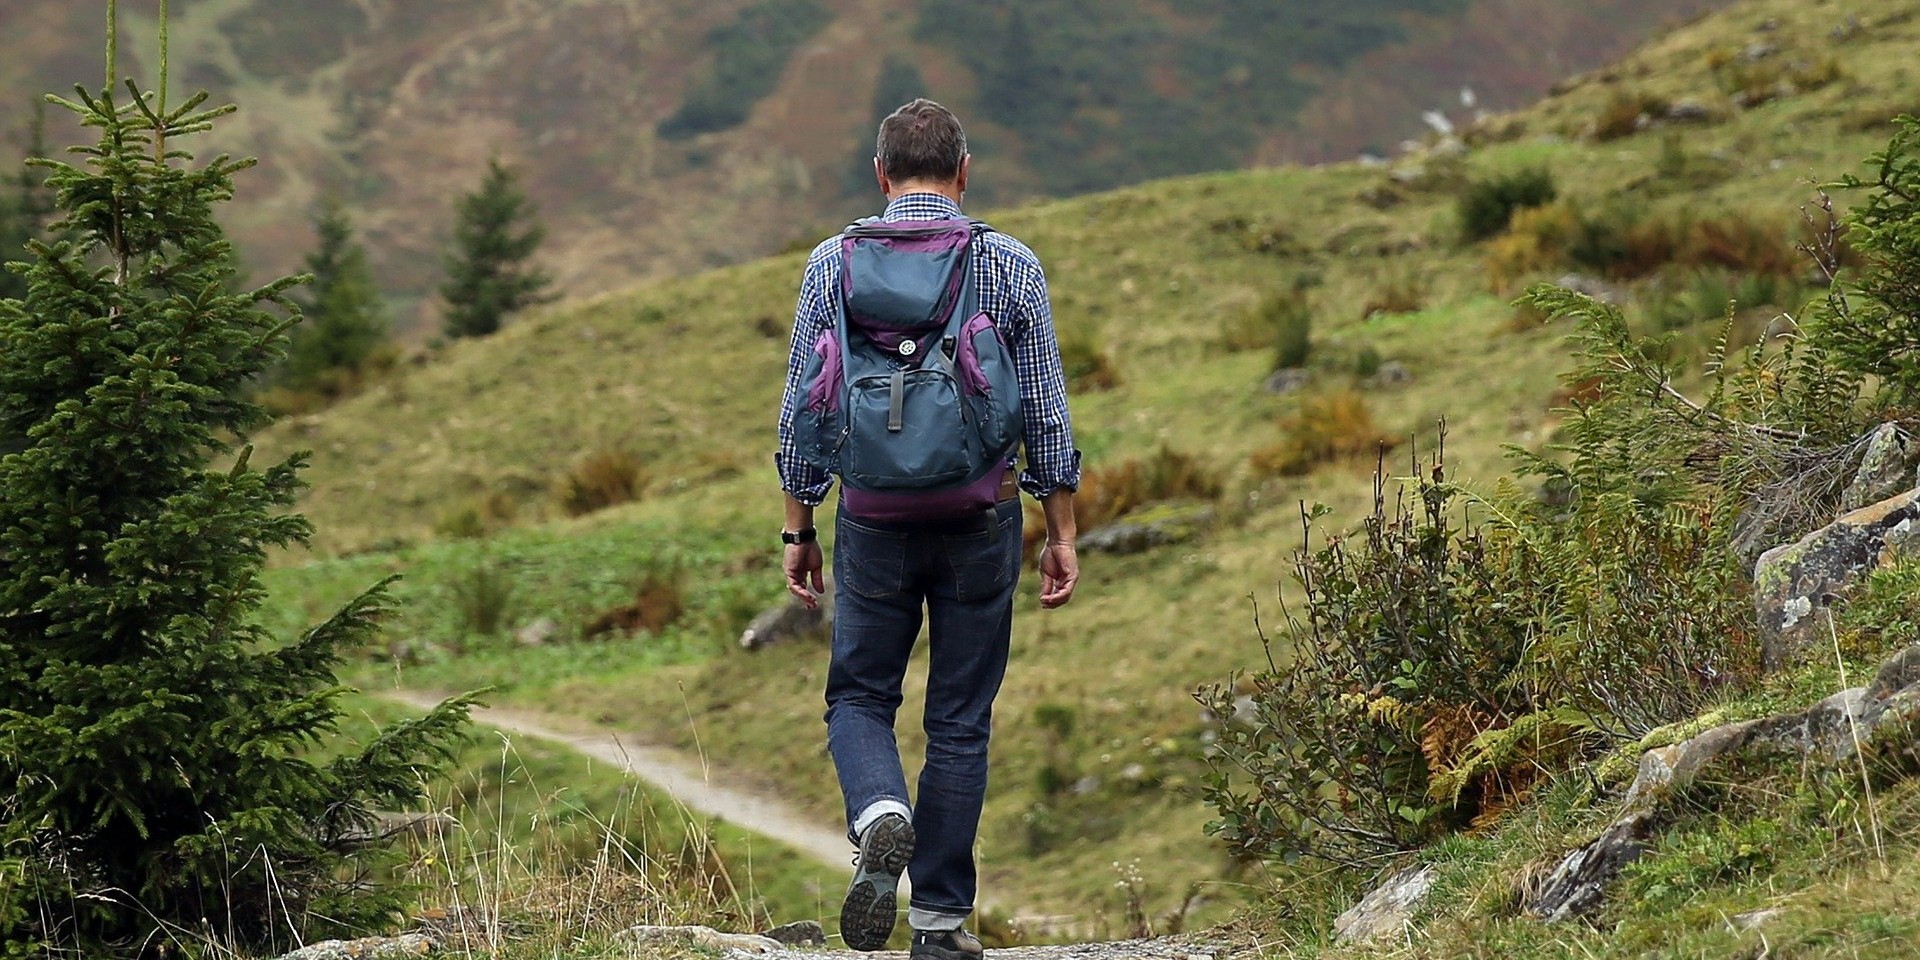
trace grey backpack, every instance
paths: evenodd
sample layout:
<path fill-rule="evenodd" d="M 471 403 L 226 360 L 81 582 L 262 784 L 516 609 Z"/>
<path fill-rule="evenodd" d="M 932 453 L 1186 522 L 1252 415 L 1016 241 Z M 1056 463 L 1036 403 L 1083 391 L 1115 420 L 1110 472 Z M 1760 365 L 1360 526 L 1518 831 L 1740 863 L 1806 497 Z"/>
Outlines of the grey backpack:
<path fill-rule="evenodd" d="M 841 310 L 814 346 L 802 375 L 806 394 L 792 424 L 799 453 L 809 463 L 841 478 L 845 508 L 855 516 L 883 520 L 935 519 L 962 516 L 993 505 L 1021 435 L 1020 391 L 1012 356 L 994 319 L 979 310 L 972 248 L 990 228 L 975 220 L 884 222 L 869 219 L 842 232 Z"/>

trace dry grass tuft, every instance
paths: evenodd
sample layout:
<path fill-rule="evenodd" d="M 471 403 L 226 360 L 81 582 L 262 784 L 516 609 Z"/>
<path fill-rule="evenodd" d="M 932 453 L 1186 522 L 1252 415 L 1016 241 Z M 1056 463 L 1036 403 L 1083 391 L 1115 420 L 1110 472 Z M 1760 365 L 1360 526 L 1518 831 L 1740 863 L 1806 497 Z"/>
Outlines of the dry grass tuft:
<path fill-rule="evenodd" d="M 1059 346 L 1064 372 L 1071 390 L 1077 392 L 1095 392 L 1113 389 L 1123 382 L 1117 365 L 1093 332 L 1083 326 L 1060 331 Z"/>
<path fill-rule="evenodd" d="M 1074 501 L 1077 527 L 1084 532 L 1112 522 L 1141 507 L 1155 503 L 1178 500 L 1216 501 L 1226 487 L 1222 470 L 1199 457 L 1161 445 L 1150 457 L 1130 459 L 1106 466 L 1085 468 L 1081 484 Z M 1031 512 L 1024 530 L 1025 556 L 1033 557 L 1045 534 L 1044 525 Z"/>
<path fill-rule="evenodd" d="M 678 573 L 665 574 L 649 571 L 636 582 L 634 600 L 601 613 L 582 628 L 582 637 L 589 639 L 610 635 L 629 635 L 640 632 L 657 633 L 678 620 L 685 610 L 686 604 L 683 589 L 683 576 Z"/>
<path fill-rule="evenodd" d="M 1595 117 L 1589 138 L 1597 142 L 1606 142 L 1630 136 L 1645 128 L 1652 120 L 1664 114 L 1668 107 L 1667 100 L 1638 90 L 1620 89 L 1613 94 Z"/>
<path fill-rule="evenodd" d="M 638 499 L 646 484 L 646 474 L 638 458 L 626 450 L 613 448 L 598 451 L 579 460 L 558 483 L 557 498 L 562 509 L 568 516 L 580 516 Z"/>
<path fill-rule="evenodd" d="M 1418 276 L 1411 273 L 1403 272 L 1386 277 L 1362 306 L 1362 319 L 1370 319 L 1376 316 L 1412 313 L 1424 309 L 1430 294 L 1428 284 Z"/>
<path fill-rule="evenodd" d="M 418 888 L 424 909 L 414 922 L 441 934 L 452 956 L 529 957 L 607 955 L 634 926 L 697 924 L 724 930 L 750 930 L 764 921 L 740 887 L 707 827 L 684 808 L 653 810 L 636 788 L 622 790 L 614 809 L 590 810 L 568 791 L 541 785 L 512 742 L 503 739 L 497 770 L 477 772 L 443 796 L 444 806 L 460 816 L 459 826 L 427 837 L 409 837 L 400 879 Z"/>
<path fill-rule="evenodd" d="M 1267 477 L 1304 475 L 1320 465 L 1373 455 L 1395 446 L 1397 441 L 1385 435 L 1377 425 L 1365 396 L 1358 391 L 1341 388 L 1306 397 L 1297 411 L 1281 419 L 1282 441 L 1252 454 L 1251 464 L 1256 474 Z"/>

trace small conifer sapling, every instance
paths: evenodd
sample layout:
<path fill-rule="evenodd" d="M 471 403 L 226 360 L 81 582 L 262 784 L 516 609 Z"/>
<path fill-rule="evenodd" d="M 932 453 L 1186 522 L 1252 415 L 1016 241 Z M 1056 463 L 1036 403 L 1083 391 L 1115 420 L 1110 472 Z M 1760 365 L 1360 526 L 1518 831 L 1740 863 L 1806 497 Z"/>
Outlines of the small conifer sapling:
<path fill-rule="evenodd" d="M 232 108 L 207 109 L 204 93 L 170 109 L 163 94 L 115 90 L 111 39 L 107 88 L 59 101 L 100 137 L 72 163 L 41 160 L 60 215 L 56 241 L 32 241 L 24 298 L 0 302 L 0 436 L 24 438 L 22 447 L 0 457 L 0 797 L 0 943 L 78 956 L 146 955 L 190 942 L 238 952 L 281 948 L 302 937 L 385 925 L 400 903 L 398 892 L 371 883 L 367 853 L 348 850 L 378 809 L 416 801 L 424 777 L 451 758 L 469 703 L 458 699 L 329 761 L 312 754 L 342 716 L 335 670 L 343 650 L 369 641 L 387 604 L 386 584 L 376 585 L 301 637 L 275 638 L 257 621 L 267 551 L 307 540 L 309 523 L 291 512 L 305 455 L 258 469 L 242 439 L 264 419 L 246 389 L 283 351 L 293 277 L 246 290 L 213 212 L 251 162 L 222 156 L 202 165 L 176 147 Z"/>
<path fill-rule="evenodd" d="M 281 380 L 284 385 L 297 390 L 317 390 L 330 396 L 339 396 L 388 339 L 389 323 L 363 247 L 355 240 L 351 218 L 339 203 L 330 201 L 322 206 L 314 220 L 318 244 L 305 260 L 312 282 L 297 298 L 305 318 L 294 331 Z"/>
<path fill-rule="evenodd" d="M 440 291 L 446 305 L 444 332 L 452 338 L 487 336 L 497 331 L 508 317 L 521 310 L 546 301 L 552 277 L 530 262 L 546 235 L 514 172 L 495 157 L 480 188 L 459 200 L 452 253 L 446 261 L 447 279 Z"/>

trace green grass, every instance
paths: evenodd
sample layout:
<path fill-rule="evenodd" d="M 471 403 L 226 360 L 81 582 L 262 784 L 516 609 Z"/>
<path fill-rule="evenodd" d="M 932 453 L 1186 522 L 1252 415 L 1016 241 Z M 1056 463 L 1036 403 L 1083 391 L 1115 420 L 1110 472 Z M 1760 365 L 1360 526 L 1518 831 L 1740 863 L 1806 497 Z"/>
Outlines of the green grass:
<path fill-rule="evenodd" d="M 460 826 L 441 839 L 409 839 L 400 877 L 421 887 L 421 907 L 441 910 L 457 903 L 488 906 L 506 919 L 533 925 L 539 939 L 564 940 L 610 934 L 609 916 L 625 923 L 696 923 L 746 931 L 801 919 L 818 919 L 832 931 L 842 877 L 805 856 L 728 824 L 700 817 L 614 767 L 588 759 L 562 747 L 477 725 L 449 774 L 427 785 L 427 807 L 456 816 Z M 373 697 L 355 696 L 347 701 L 349 720 L 342 732 L 348 739 L 363 739 L 375 727 L 410 715 L 403 707 Z M 592 883 L 596 861 L 604 858 L 598 888 Z M 717 861 L 702 855 L 709 843 Z"/>
<path fill-rule="evenodd" d="M 1209 812 L 1191 795 L 1204 726 L 1189 691 L 1254 661 L 1253 599 L 1273 629 L 1304 502 L 1330 504 L 1332 530 L 1365 505 L 1369 464 L 1335 464 L 1301 479 L 1258 481 L 1246 460 L 1280 439 L 1276 422 L 1302 400 L 1260 393 L 1271 351 L 1226 349 L 1219 333 L 1268 296 L 1307 282 L 1316 343 L 1309 369 L 1327 385 L 1343 384 L 1363 348 L 1412 368 L 1413 383 L 1368 394 L 1379 427 L 1430 448 L 1434 421 L 1447 417 L 1450 476 L 1486 487 L 1506 472 L 1502 443 L 1542 447 L 1556 424 L 1550 409 L 1567 354 L 1556 330 L 1513 332 L 1512 307 L 1488 288 L 1480 250 L 1459 244 L 1454 189 L 1392 186 L 1382 170 L 1347 166 L 1218 173 L 986 216 L 1033 246 L 1047 263 L 1060 329 L 1092 335 L 1114 359 L 1123 380 L 1115 390 L 1075 397 L 1074 416 L 1091 465 L 1140 457 L 1162 445 L 1196 455 L 1226 474 L 1231 522 L 1198 540 L 1134 557 L 1087 556 L 1081 595 L 1068 609 L 1043 614 L 1023 587 L 1009 676 L 998 706 L 994 776 L 982 837 L 983 896 L 1021 912 L 1071 915 L 1083 930 L 1119 931 L 1124 905 L 1113 863 L 1140 862 L 1148 914 L 1163 919 L 1199 885 L 1198 922 L 1224 917 L 1264 882 L 1201 836 Z M 832 823 L 840 812 L 819 718 L 826 652 L 813 644 L 742 653 L 730 643 L 753 608 L 780 596 L 773 538 L 780 502 L 769 453 L 787 343 L 756 322 L 789 315 L 801 260 L 788 256 L 547 309 L 487 340 L 454 344 L 431 362 L 324 415 L 290 419 L 261 438 L 263 455 L 316 449 L 306 509 L 323 531 L 317 558 L 286 557 L 273 577 L 288 627 L 389 571 L 408 575 L 392 641 L 425 640 L 438 649 L 412 662 L 367 662 L 356 681 L 449 689 L 496 684 L 500 703 L 632 731 L 691 749 Z M 1781 0 L 1754 0 L 1663 39 L 1617 68 L 1531 110 L 1490 123 L 1458 171 L 1472 178 L 1546 165 L 1569 200 L 1592 205 L 1623 197 L 1657 210 L 1743 210 L 1786 224 L 1812 190 L 1803 177 L 1837 178 L 1886 141 L 1875 115 L 1892 115 L 1914 78 L 1908 59 L 1920 32 L 1912 0 L 1863 0 L 1849 9 L 1868 29 L 1843 45 L 1827 38 L 1842 12 Z M 1710 186 L 1677 194 L 1658 182 L 1662 132 L 1588 145 L 1581 133 L 1624 82 L 1666 97 L 1719 98 L 1707 54 L 1747 43 L 1765 19 L 1786 56 L 1842 56 L 1841 81 L 1683 132 L 1690 153 L 1720 158 L 1728 174 Z M 619 598 L 633 576 L 664 562 L 687 570 L 688 617 L 660 637 L 518 650 L 510 640 L 464 636 L 446 586 L 484 558 L 516 571 L 516 624 L 546 614 L 570 627 Z M 562 521 L 551 484 L 581 453 L 615 447 L 639 452 L 652 484 L 637 503 Z M 490 496 L 516 501 L 520 528 L 483 541 L 433 541 L 440 518 Z M 1362 306 L 1386 284 L 1413 281 L 1426 290 L 1423 309 L 1362 320 Z M 1034 718 L 1052 707 L 1074 712 L 1074 734 L 1057 747 Z M 918 673 L 903 712 L 902 746 L 917 749 Z M 1082 791 L 1061 791 L 1049 749 L 1067 754 Z M 1400 199 L 1384 211 L 1361 199 L 1385 187 Z M 1528 950 L 1584 934 L 1552 929 Z M 1277 247 L 1248 241 L 1266 233 L 1291 238 Z M 1405 447 L 1388 464 L 1405 473 Z"/>

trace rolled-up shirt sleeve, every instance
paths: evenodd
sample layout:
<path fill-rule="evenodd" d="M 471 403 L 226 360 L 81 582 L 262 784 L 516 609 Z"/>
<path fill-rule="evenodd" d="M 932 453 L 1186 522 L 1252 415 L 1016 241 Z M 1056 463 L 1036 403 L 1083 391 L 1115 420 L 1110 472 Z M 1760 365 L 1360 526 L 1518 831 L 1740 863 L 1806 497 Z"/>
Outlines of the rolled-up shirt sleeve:
<path fill-rule="evenodd" d="M 832 484 L 831 476 L 799 457 L 793 430 L 793 421 L 804 391 L 801 378 L 810 353 L 820 334 L 830 326 L 832 309 L 828 296 L 828 265 L 817 250 L 806 267 L 797 303 L 786 380 L 778 423 L 778 450 L 775 461 L 783 490 L 803 504 L 817 506 L 823 502 Z"/>
<path fill-rule="evenodd" d="M 1064 374 L 1045 275 L 1037 266 L 1026 275 L 1015 301 L 1014 361 L 1020 386 L 1027 465 L 1020 478 L 1020 487 L 1035 498 L 1043 498 L 1060 489 L 1077 490 L 1080 484 L 1081 456 L 1075 445 Z"/>

